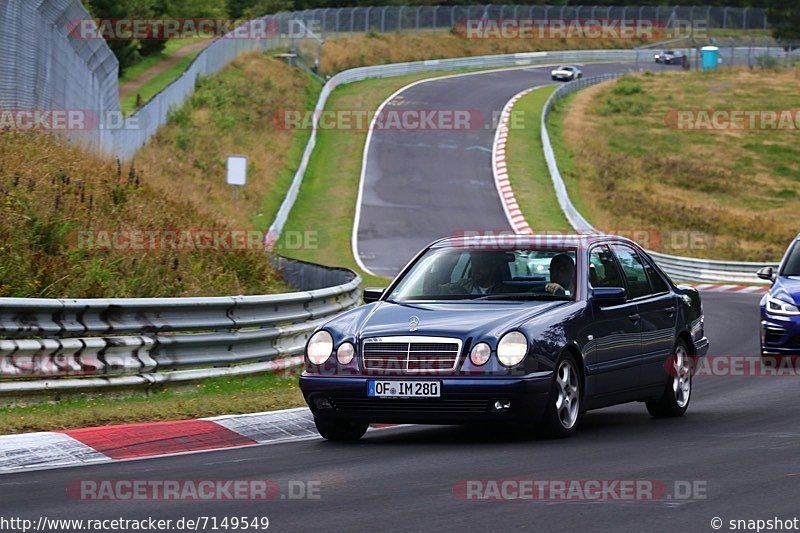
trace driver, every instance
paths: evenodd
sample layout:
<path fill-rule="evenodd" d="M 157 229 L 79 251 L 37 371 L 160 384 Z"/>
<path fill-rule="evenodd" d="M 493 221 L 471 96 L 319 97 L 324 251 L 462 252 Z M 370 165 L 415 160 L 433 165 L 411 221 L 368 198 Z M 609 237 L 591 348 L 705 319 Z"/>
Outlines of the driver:
<path fill-rule="evenodd" d="M 508 269 L 508 263 L 507 254 L 503 252 L 474 252 L 470 254 L 471 270 L 471 276 L 446 285 L 445 288 L 452 294 L 468 294 L 481 295 L 513 292 L 503 282 L 503 269 Z"/>
<path fill-rule="evenodd" d="M 575 268 L 575 264 L 572 258 L 568 255 L 563 253 L 555 256 L 551 260 L 549 268 L 550 272 L 550 283 L 545 284 L 545 290 L 549 293 L 560 296 L 569 295 L 574 294 Z"/>

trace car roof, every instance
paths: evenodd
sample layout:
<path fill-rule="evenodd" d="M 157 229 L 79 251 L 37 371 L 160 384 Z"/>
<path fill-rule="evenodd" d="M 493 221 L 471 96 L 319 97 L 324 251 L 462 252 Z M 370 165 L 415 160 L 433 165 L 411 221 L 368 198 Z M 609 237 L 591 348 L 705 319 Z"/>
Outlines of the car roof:
<path fill-rule="evenodd" d="M 431 244 L 430 248 L 440 249 L 445 248 L 470 248 L 479 249 L 483 248 L 502 249 L 509 249 L 529 247 L 552 248 L 586 248 L 596 243 L 607 242 L 614 242 L 630 244 L 634 242 L 627 238 L 615 235 L 606 235 L 590 233 L 578 234 L 513 234 L 509 232 L 484 233 L 476 232 L 476 235 L 471 235 L 443 238 Z"/>

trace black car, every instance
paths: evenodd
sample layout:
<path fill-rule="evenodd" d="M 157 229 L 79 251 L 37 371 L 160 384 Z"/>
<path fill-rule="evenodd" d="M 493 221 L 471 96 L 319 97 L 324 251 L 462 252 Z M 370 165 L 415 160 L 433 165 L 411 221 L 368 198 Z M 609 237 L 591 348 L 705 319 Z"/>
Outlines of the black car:
<path fill-rule="evenodd" d="M 687 56 L 680 51 L 672 50 L 664 50 L 654 55 L 654 59 L 656 63 L 667 64 L 682 64 L 688 60 Z"/>
<path fill-rule="evenodd" d="M 360 439 L 370 423 L 411 423 L 454 424 L 478 422 L 510 422 L 542 426 L 555 437 L 572 435 L 584 411 L 632 401 L 643 401 L 654 417 L 681 416 L 690 402 L 693 359 L 706 354 L 708 347 L 699 292 L 690 286 L 676 286 L 641 248 L 627 239 L 608 236 L 517 236 L 482 238 L 451 238 L 438 241 L 421 251 L 386 289 L 364 289 L 364 306 L 345 312 L 318 328 L 306 345 L 306 366 L 299 383 L 322 437 L 334 440 Z"/>

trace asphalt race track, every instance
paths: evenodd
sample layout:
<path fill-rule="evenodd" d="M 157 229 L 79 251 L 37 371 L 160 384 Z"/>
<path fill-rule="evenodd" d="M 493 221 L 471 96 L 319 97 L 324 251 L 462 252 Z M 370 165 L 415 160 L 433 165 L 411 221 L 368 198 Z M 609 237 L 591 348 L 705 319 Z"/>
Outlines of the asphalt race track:
<path fill-rule="evenodd" d="M 411 257 L 433 240 L 473 230 L 511 230 L 500 201 L 491 169 L 491 151 L 496 129 L 496 116 L 514 95 L 527 88 L 554 83 L 550 77 L 551 67 L 532 67 L 445 78 L 414 85 L 398 94 L 386 106 L 392 109 L 477 111 L 485 119 L 483 127 L 464 130 L 434 130 L 400 131 L 389 129 L 375 129 L 368 142 L 357 238 L 359 258 L 370 271 L 379 275 L 394 276 Z M 635 64 L 606 63 L 581 65 L 584 77 L 635 69 Z M 648 64 L 648 68 L 673 70 L 680 67 Z"/>
<path fill-rule="evenodd" d="M 502 531 L 512 527 L 548 531 L 711 531 L 710 519 L 793 517 L 798 511 L 797 496 L 800 480 L 798 460 L 800 413 L 793 405 L 800 395 L 793 377 L 703 377 L 695 379 L 690 409 L 682 419 L 652 420 L 640 403 L 587 413 L 575 438 L 555 441 L 531 438 L 517 432 L 448 427 L 405 426 L 370 433 L 357 444 L 338 444 L 314 440 L 100 465 L 4 475 L 0 479 L 0 511 L 5 516 L 64 518 L 172 518 L 206 516 L 268 516 L 271 530 L 286 531 L 401 531 L 405 530 Z M 84 480 L 269 479 L 280 481 L 319 481 L 319 499 L 305 500 L 190 502 L 125 502 L 75 501 L 66 494 L 70 481 Z M 465 501 L 454 496 L 454 486 L 461 481 L 490 479 L 607 480 L 653 480 L 671 488 L 674 480 L 701 484 L 705 497 L 683 501 L 553 502 Z M 704 297 L 708 331 L 714 355 L 755 354 L 758 348 L 758 296 L 709 293 Z"/>

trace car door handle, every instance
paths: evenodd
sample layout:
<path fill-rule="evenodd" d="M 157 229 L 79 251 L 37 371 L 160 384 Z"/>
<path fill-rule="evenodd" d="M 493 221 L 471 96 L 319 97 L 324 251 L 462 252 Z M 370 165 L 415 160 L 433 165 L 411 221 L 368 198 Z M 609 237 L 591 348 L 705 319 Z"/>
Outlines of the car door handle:
<path fill-rule="evenodd" d="M 639 321 L 640 317 L 641 316 L 637 313 L 635 313 L 628 315 L 628 317 L 634 323 Z"/>
<path fill-rule="evenodd" d="M 669 315 L 671 316 L 675 313 L 676 309 L 676 307 L 674 306 L 669 306 L 665 308 L 665 312 Z"/>

